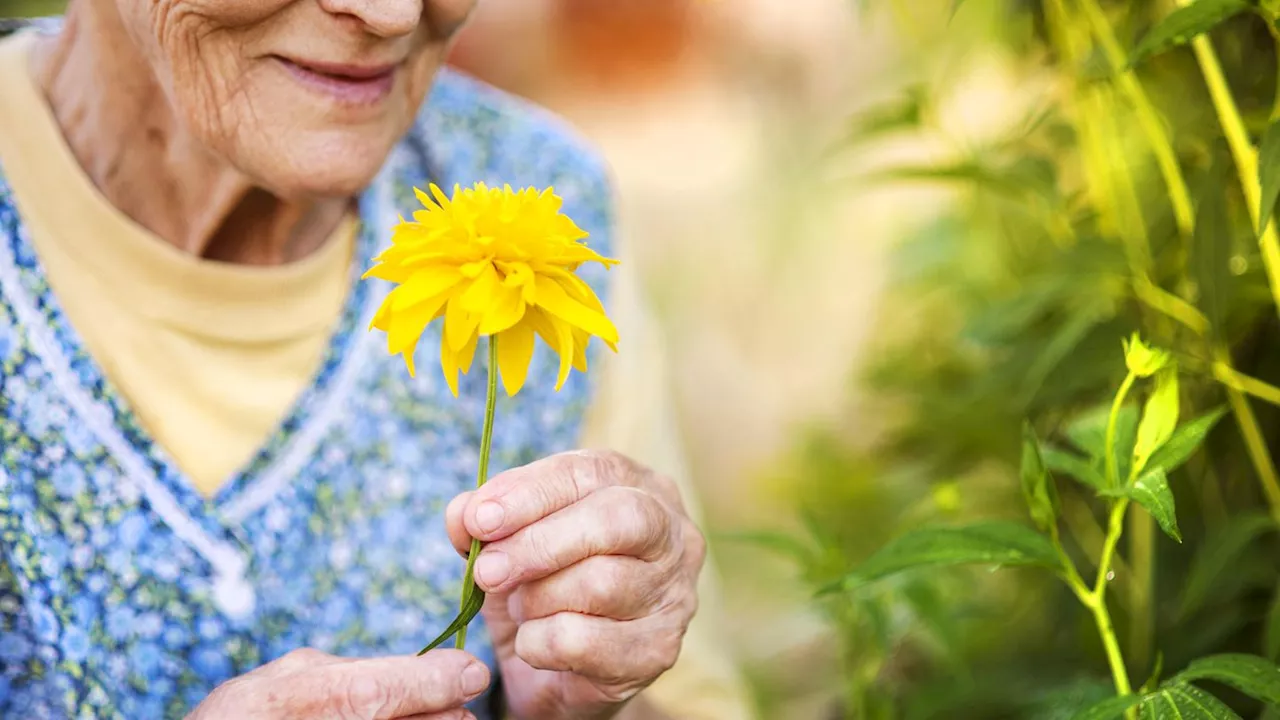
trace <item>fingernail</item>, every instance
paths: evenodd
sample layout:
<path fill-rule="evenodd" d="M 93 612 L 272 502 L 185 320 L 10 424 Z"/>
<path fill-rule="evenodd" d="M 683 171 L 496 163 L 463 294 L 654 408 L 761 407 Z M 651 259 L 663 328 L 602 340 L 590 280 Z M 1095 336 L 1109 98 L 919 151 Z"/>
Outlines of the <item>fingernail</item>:
<path fill-rule="evenodd" d="M 481 554 L 476 563 L 475 574 L 480 583 L 489 589 L 499 586 L 509 577 L 511 570 L 509 557 L 505 553 L 498 551 L 492 551 Z"/>
<path fill-rule="evenodd" d="M 477 526 L 482 533 L 490 533 L 496 531 L 501 527 L 505 517 L 505 511 L 501 505 L 492 501 L 485 501 L 480 504 L 476 511 L 475 518 Z"/>
<path fill-rule="evenodd" d="M 466 696 L 471 696 L 479 693 L 486 687 L 488 680 L 488 673 L 486 669 L 480 665 L 472 663 L 462 673 L 461 680 L 463 692 Z"/>

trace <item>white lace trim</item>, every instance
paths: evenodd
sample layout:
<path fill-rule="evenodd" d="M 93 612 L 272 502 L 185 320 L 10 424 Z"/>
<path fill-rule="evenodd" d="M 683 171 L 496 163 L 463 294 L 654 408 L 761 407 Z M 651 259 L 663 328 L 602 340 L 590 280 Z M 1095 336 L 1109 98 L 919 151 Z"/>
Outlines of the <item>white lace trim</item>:
<path fill-rule="evenodd" d="M 242 617 L 253 610 L 253 590 L 244 579 L 248 559 L 239 547 L 211 536 L 192 518 L 123 436 L 106 406 L 96 401 L 88 394 L 74 375 L 70 361 L 61 350 L 51 329 L 22 285 L 19 269 L 8 242 L 0 241 L 0 286 L 5 287 L 19 325 L 25 333 L 37 355 L 43 359 L 54 388 L 123 469 L 122 480 L 133 484 L 154 511 L 176 536 L 209 562 L 214 571 L 214 600 L 222 611 L 230 617 Z"/>

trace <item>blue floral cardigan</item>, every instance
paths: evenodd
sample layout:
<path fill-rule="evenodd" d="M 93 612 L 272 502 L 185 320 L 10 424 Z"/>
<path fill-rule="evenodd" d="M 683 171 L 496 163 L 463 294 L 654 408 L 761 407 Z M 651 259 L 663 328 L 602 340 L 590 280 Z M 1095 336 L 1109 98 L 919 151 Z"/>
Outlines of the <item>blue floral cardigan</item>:
<path fill-rule="evenodd" d="M 410 188 L 432 179 L 448 186 L 478 181 L 555 187 L 596 248 L 608 253 L 610 199 L 605 170 L 599 160 L 553 117 L 479 83 L 446 70 L 439 79 L 423 113 L 359 203 L 363 224 L 345 309 L 314 382 L 252 462 L 212 499 L 203 498 L 151 439 L 87 353 L 52 294 L 0 171 L 0 716 L 17 718 L 182 717 L 221 682 L 305 645 L 348 656 L 414 652 L 446 625 L 455 611 L 463 564 L 447 541 L 442 510 L 451 497 L 473 484 L 485 384 L 482 366 L 463 379 L 460 399 L 453 398 L 432 362 L 411 380 L 400 361 L 386 356 L 382 335 L 365 331 L 386 287 L 358 280 L 398 217 L 416 206 Z M 586 378 L 576 374 L 559 394 L 552 391 L 557 365 L 540 346 L 525 392 L 500 403 L 494 449 L 495 472 L 574 445 L 587 396 Z M 492 665 L 492 650 L 483 631 L 476 634 L 472 650 Z M 475 703 L 480 719 L 495 717 L 489 697 Z M 423 349 L 438 343 L 438 323 L 424 336 Z"/>

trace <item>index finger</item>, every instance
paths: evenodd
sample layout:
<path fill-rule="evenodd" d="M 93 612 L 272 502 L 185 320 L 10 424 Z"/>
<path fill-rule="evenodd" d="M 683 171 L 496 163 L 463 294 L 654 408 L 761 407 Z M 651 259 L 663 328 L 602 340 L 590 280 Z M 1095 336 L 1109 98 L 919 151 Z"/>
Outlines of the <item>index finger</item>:
<path fill-rule="evenodd" d="M 466 531 L 470 536 L 486 542 L 502 539 L 539 520 L 577 503 L 600 488 L 619 485 L 630 486 L 635 484 L 635 468 L 630 461 L 616 454 L 581 451 L 556 455 L 501 473 L 472 494 L 463 516 Z"/>
<path fill-rule="evenodd" d="M 301 709 L 320 711 L 306 714 L 325 717 L 336 708 L 356 711 L 356 716 L 379 720 L 442 712 L 459 708 L 481 694 L 488 685 L 490 677 L 489 669 L 469 654 L 454 650 L 432 651 L 420 657 L 393 657 L 359 660 L 348 663 L 324 666 L 289 684 L 294 690 L 293 696 L 309 706 Z"/>

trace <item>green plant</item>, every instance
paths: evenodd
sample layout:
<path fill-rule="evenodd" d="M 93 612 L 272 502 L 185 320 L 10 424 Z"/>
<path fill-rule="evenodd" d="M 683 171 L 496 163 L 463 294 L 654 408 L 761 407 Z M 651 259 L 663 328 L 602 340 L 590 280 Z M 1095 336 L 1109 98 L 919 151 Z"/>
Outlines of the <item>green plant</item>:
<path fill-rule="evenodd" d="M 889 322 L 862 378 L 888 422 L 872 442 L 810 441 L 799 454 L 801 503 L 822 513 L 798 557 L 842 643 L 844 712 L 850 717 L 1239 717 L 1280 702 L 1280 672 L 1271 664 L 1280 649 L 1280 569 L 1276 541 L 1280 486 L 1269 442 L 1277 428 L 1277 306 L 1280 302 L 1280 240 L 1272 211 L 1280 191 L 1279 3 L 1212 0 L 1194 2 L 1045 0 L 985 4 L 999 14 L 991 35 L 951 42 L 996 42 L 1023 67 L 1052 78 L 1045 102 L 1008 134 L 980 145 L 959 144 L 949 161 L 881 169 L 863 182 L 932 182 L 964 189 L 964 203 L 900 248 Z M 928 131 L 936 122 L 938 88 L 923 82 L 900 100 L 857 117 L 850 135 L 857 145 L 886 134 Z M 978 575 L 937 569 L 958 564 L 1046 569 L 1065 583 L 1042 585 L 1033 571 Z M 875 549 L 847 540 L 873 512 Z M 912 29 L 924 57 L 942 35 L 926 26 Z M 897 2 L 899 20 L 918 23 L 922 4 Z M 1167 354 L 1132 339 L 1121 366 L 1120 342 L 1138 331 Z M 1036 530 L 1013 518 L 1016 503 L 1029 505 Z M 954 9 L 953 23 L 984 9 L 973 0 Z M 867 512 L 852 499 L 872 495 L 880 501 Z"/>

